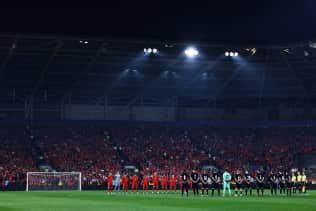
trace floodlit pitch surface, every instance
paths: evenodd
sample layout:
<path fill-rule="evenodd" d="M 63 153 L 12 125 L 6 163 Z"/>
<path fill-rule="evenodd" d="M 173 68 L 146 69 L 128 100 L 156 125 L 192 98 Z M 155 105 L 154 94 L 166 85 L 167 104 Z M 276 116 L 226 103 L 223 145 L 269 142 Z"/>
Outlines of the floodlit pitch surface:
<path fill-rule="evenodd" d="M 267 195 L 263 197 L 224 197 L 195 197 L 191 194 L 188 198 L 182 197 L 178 194 L 131 194 L 133 193 L 125 194 L 120 193 L 118 194 L 108 195 L 104 192 L 100 191 L 85 191 L 81 192 L 0 192 L 0 211 L 102 211 L 125 211 L 136 210 L 134 211 L 148 210 L 152 211 L 154 210 L 165 211 L 180 210 L 184 211 L 193 210 L 223 210 L 228 211 L 232 210 L 253 211 L 287 211 L 291 210 L 300 211 L 316 211 L 316 191 L 310 192 L 305 196 L 299 196 L 287 197 L 283 196 L 271 197 Z"/>

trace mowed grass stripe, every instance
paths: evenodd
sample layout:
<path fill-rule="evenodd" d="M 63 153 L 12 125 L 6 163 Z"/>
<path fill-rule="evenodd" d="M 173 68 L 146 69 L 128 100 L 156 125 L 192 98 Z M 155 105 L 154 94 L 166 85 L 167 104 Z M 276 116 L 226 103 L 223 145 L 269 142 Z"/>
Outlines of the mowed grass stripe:
<path fill-rule="evenodd" d="M 273 210 L 277 211 L 286 210 L 301 210 L 303 211 L 316 210 L 316 192 L 309 192 L 309 196 L 300 196 L 286 197 L 282 196 L 272 197 L 267 195 L 259 198 L 255 196 L 251 197 L 195 197 L 191 194 L 189 198 L 183 198 L 178 194 L 134 194 L 133 193 L 125 194 L 120 193 L 118 194 L 108 195 L 103 191 L 84 191 L 81 192 L 0 192 L 0 211 L 10 211 L 14 210 L 25 211 L 49 211 L 53 210 L 72 211 L 84 211 L 114 210 L 118 211 L 146 210 L 172 211 L 175 210 L 217 210 L 221 211 L 228 210 L 240 210 L 247 211 L 253 210 L 258 211 Z"/>

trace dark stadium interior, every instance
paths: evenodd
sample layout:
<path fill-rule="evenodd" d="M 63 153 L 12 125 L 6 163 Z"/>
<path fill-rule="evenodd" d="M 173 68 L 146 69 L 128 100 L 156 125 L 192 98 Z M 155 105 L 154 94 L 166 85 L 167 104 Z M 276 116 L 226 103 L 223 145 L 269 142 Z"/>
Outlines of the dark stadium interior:
<path fill-rule="evenodd" d="M 150 197 L 160 192 L 175 200 L 182 199 L 186 188 L 192 189 L 194 195 L 206 197 L 205 192 L 219 190 L 215 197 L 222 196 L 219 191 L 233 188 L 235 197 L 248 197 L 273 196 L 292 197 L 296 203 L 299 195 L 305 201 L 315 198 L 316 174 L 316 33 L 315 2 L 307 0 L 302 2 L 251 1 L 227 3 L 196 3 L 179 6 L 179 2 L 168 3 L 156 2 L 143 3 L 131 1 L 119 6 L 111 2 L 103 7 L 84 5 L 66 5 L 62 8 L 53 5 L 0 8 L 0 19 L 4 20 L 0 28 L 0 211 L 4 206 L 1 201 L 7 191 L 31 191 L 42 190 L 43 196 L 57 190 L 66 195 L 65 203 L 82 196 L 67 191 L 91 190 L 91 196 L 105 190 L 108 197 L 117 196 L 116 199 L 106 198 L 116 210 L 119 203 L 115 204 L 115 200 L 125 197 L 134 202 L 132 197 Z M 52 199 L 64 198 L 56 192 Z M 140 189 L 143 195 L 137 194 Z"/>

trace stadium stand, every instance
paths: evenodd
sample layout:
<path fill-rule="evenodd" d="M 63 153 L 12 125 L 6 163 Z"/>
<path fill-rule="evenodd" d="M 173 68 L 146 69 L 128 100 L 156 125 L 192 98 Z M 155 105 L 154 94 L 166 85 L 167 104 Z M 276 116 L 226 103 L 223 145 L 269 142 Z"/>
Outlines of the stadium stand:
<path fill-rule="evenodd" d="M 25 138 L 23 131 L 23 129 L 14 129 L 2 128 L 0 131 L 0 176 L 1 174 L 0 180 L 1 188 L 5 190 L 10 188 L 10 186 L 14 188 L 25 188 L 26 174 L 27 171 L 31 171 L 36 170 L 36 163 L 31 154 L 31 147 Z"/>
<path fill-rule="evenodd" d="M 83 186 L 92 186 L 101 187 L 105 185 L 107 175 L 118 170 L 123 170 L 125 165 L 134 165 L 144 174 L 151 174 L 155 172 L 162 174 L 174 174 L 179 175 L 185 169 L 200 168 L 205 165 L 212 165 L 220 169 L 228 168 L 232 171 L 239 169 L 246 169 L 253 172 L 260 167 L 267 172 L 271 170 L 286 169 L 297 167 L 297 154 L 311 154 L 316 153 L 315 132 L 314 128 L 270 128 L 248 129 L 216 128 L 195 128 L 189 129 L 168 127 L 156 125 L 147 125 L 140 127 L 111 127 L 107 128 L 97 127 L 72 127 L 38 128 L 33 130 L 32 144 L 25 137 L 22 129 L 5 129 L 1 130 L 0 168 L 2 188 L 17 187 L 25 182 L 25 172 L 38 170 L 43 163 L 39 164 L 30 152 L 35 139 L 49 166 L 58 171 L 78 171 L 83 173 Z"/>

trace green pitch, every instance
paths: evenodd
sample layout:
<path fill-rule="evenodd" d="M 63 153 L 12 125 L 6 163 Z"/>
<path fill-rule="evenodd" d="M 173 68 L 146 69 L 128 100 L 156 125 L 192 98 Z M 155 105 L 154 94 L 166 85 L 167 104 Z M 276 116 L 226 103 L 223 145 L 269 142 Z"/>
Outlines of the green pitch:
<path fill-rule="evenodd" d="M 237 210 L 248 211 L 288 211 L 292 210 L 299 211 L 316 211 L 316 192 L 310 192 L 305 196 L 300 196 L 286 197 L 282 196 L 274 197 L 267 196 L 263 197 L 244 197 L 240 198 L 234 197 L 228 197 L 224 198 L 220 197 L 201 197 L 195 198 L 191 195 L 187 198 L 183 198 L 178 194 L 131 194 L 118 194 L 108 195 L 104 192 L 98 191 L 85 191 L 81 192 L 0 192 L 0 211 L 102 211 L 146 211 L 168 211 L 179 210 L 183 211 L 196 210 L 233 211 Z"/>

